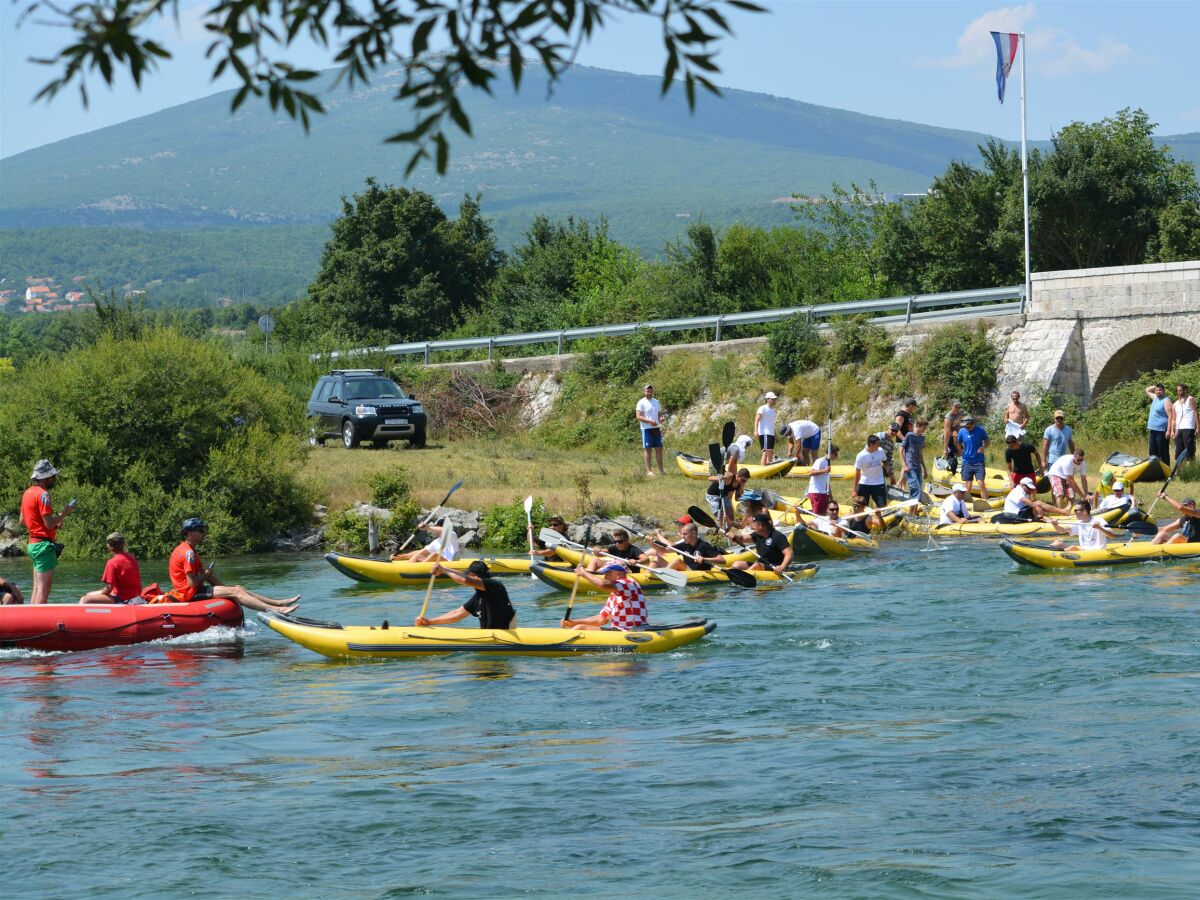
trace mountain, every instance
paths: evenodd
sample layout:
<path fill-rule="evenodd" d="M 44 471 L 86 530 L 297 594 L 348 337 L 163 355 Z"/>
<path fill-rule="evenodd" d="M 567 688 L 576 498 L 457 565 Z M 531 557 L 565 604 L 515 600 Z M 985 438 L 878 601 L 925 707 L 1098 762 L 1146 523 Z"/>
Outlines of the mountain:
<path fill-rule="evenodd" d="M 516 242 L 534 214 L 608 218 L 613 236 L 655 254 L 697 216 L 720 226 L 736 221 L 769 224 L 792 221 L 789 195 L 827 193 L 832 182 L 875 182 L 884 192 L 922 192 L 952 159 L 974 160 L 985 135 L 891 120 L 751 92 L 727 90 L 722 98 L 702 96 L 691 115 L 679 91 L 660 99 L 658 79 L 576 66 L 549 96 L 544 72 L 531 64 L 521 91 L 468 98 L 476 138 L 454 137 L 449 175 L 441 178 L 425 165 L 405 183 L 408 147 L 383 143 L 384 136 L 408 126 L 407 113 L 392 98 L 402 78 L 397 71 L 383 75 L 368 89 L 353 93 L 330 88 L 332 73 L 323 74 L 328 111 L 306 136 L 296 124 L 252 102 L 231 116 L 228 91 L 0 160 L 0 226 L 9 229 L 46 228 L 68 226 L 117 226 L 155 231 L 243 228 L 246 236 L 224 242 L 240 245 L 239 260 L 274 241 L 259 234 L 263 226 L 324 224 L 340 212 L 340 198 L 359 190 L 367 176 L 429 191 L 450 211 L 465 193 L 481 193 L 484 213 L 492 219 L 503 247 Z M 1200 133 L 1169 138 L 1180 157 L 1200 161 Z M 9 259 L 3 268 L 20 270 L 25 261 Z M 171 248 L 191 245 L 173 236 Z"/>

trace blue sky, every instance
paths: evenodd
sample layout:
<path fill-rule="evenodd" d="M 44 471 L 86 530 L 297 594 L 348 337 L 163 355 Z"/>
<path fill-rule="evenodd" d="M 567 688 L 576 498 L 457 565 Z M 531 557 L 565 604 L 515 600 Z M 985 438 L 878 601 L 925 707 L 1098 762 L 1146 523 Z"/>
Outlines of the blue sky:
<path fill-rule="evenodd" d="M 1200 29 L 1200 2 L 1036 2 L 1016 4 L 960 2 L 811 2 L 807 0 L 758 0 L 771 8 L 770 16 L 734 15 L 736 37 L 724 45 L 719 59 L 722 85 L 882 116 L 1015 138 L 1020 135 L 1016 80 L 1010 82 L 1008 101 L 1000 107 L 994 93 L 994 50 L 988 30 L 1025 31 L 1028 35 L 1028 118 L 1030 139 L 1044 139 L 1072 120 L 1094 121 L 1127 106 L 1145 108 L 1162 133 L 1200 131 L 1200 62 L 1194 44 Z M 49 54 L 70 35 L 59 29 L 26 23 L 18 30 L 15 22 L 25 3 L 0 2 L 0 157 L 192 100 L 235 85 L 229 76 L 213 85 L 198 13 L 208 5 L 181 0 L 180 26 L 168 21 L 155 27 L 176 55 L 138 92 L 124 78 L 114 91 L 92 82 L 90 109 L 83 110 L 76 92 L 65 93 L 50 104 L 30 100 L 47 78 L 47 68 L 28 62 L 29 57 Z M 579 57 L 583 64 L 645 74 L 659 74 L 662 60 L 659 35 L 653 25 L 629 18 L 613 22 Z M 328 57 L 314 48 L 301 48 L 303 63 L 328 66 Z M 719 99 L 702 97 L 698 115 Z"/>

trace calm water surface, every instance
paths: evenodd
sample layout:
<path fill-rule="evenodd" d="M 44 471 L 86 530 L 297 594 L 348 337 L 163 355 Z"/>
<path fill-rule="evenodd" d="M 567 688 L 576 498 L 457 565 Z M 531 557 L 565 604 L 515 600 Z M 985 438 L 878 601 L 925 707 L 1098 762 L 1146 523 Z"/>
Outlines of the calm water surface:
<path fill-rule="evenodd" d="M 1069 574 L 1018 572 L 994 543 L 980 540 L 925 554 L 922 541 L 892 541 L 874 558 L 827 562 L 812 583 L 763 591 L 712 590 L 651 597 L 656 620 L 713 617 L 720 627 L 709 639 L 668 655 L 639 658 L 441 658 L 349 663 L 328 662 L 258 625 L 246 630 L 123 649 L 47 656 L 0 650 L 4 894 L 11 896 L 391 897 L 415 893 L 473 896 L 585 894 L 690 897 L 736 892 L 760 896 L 1196 896 L 1200 890 L 1200 567 L 1190 565 Z M 420 606 L 421 591 L 355 585 L 333 571 L 319 556 L 223 558 L 222 574 L 279 596 L 302 591 L 305 615 L 351 623 L 410 620 Z M 565 597 L 524 578 L 507 581 L 524 625 L 557 621 Z M 57 596 L 90 588 L 100 566 L 72 562 L 59 571 Z M 453 609 L 465 591 L 437 589 L 431 609 Z M 145 575 L 164 581 L 162 563 L 143 565 Z"/>

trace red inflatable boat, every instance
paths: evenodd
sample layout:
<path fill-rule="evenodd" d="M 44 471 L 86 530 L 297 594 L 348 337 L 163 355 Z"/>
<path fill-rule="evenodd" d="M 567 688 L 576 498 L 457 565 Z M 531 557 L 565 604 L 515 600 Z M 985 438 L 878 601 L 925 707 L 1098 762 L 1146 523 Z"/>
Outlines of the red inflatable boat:
<path fill-rule="evenodd" d="M 142 604 L 52 604 L 0 606 L 0 648 L 17 648 L 50 651 L 72 651 L 138 643 L 200 632 L 216 626 L 240 626 L 244 620 L 241 606 L 229 599 L 209 599 L 182 603 Z"/>

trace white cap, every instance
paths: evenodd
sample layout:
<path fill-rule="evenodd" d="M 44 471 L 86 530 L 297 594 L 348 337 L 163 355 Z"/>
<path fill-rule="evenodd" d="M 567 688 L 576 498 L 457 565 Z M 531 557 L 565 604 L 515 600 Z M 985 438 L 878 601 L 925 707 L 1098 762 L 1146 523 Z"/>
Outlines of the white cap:
<path fill-rule="evenodd" d="M 1036 487 L 1034 481 L 1029 478 L 1022 478 L 1019 482 L 1019 486 L 1035 489 Z"/>
<path fill-rule="evenodd" d="M 1112 486 L 1112 490 L 1124 490 L 1125 486 L 1123 481 L 1117 479 Z"/>
<path fill-rule="evenodd" d="M 768 391 L 764 396 L 765 399 L 777 399 L 777 395 L 772 391 Z"/>
<path fill-rule="evenodd" d="M 736 443 L 741 444 L 745 446 L 749 446 L 753 443 L 753 439 L 748 435 L 743 434 L 737 438 Z"/>
<path fill-rule="evenodd" d="M 965 484 L 961 483 L 955 483 L 952 488 L 952 492 L 966 492 L 967 488 L 966 488 Z"/>

